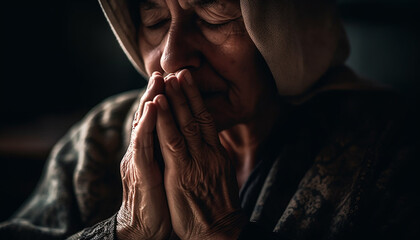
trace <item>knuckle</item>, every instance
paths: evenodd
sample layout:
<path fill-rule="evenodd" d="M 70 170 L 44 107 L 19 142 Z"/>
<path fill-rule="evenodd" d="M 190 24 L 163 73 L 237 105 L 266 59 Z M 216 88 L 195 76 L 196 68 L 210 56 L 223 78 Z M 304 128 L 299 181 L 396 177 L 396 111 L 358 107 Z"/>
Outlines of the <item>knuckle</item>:
<path fill-rule="evenodd" d="M 142 96 L 139 103 L 139 106 L 137 111 L 139 111 L 139 120 L 142 114 L 143 109 L 147 102 L 151 101 L 153 99 L 154 95 L 151 91 L 152 90 L 147 90 Z"/>
<path fill-rule="evenodd" d="M 198 196 L 203 194 L 210 191 L 209 190 L 207 183 L 205 179 L 206 175 L 203 171 L 199 169 L 195 169 L 194 173 L 193 171 L 187 171 L 179 177 L 178 182 L 178 186 L 185 194 Z"/>
<path fill-rule="evenodd" d="M 125 178 L 127 174 L 129 161 L 130 161 L 131 155 L 133 153 L 129 152 L 131 153 L 127 153 L 126 155 L 120 163 L 120 168 L 121 178 L 124 179 L 125 179 Z"/>
<path fill-rule="evenodd" d="M 146 102 L 150 100 L 149 91 L 146 91 L 142 96 L 139 103 L 139 107 L 138 110 L 141 110 L 145 103 Z"/>
<path fill-rule="evenodd" d="M 141 123 L 139 123 L 139 126 L 132 131 L 131 136 L 131 141 L 132 147 L 134 151 L 141 151 L 141 150 L 153 148 L 153 139 L 151 138 L 151 134 L 153 134 L 149 132 L 143 128 Z"/>
<path fill-rule="evenodd" d="M 132 129 L 134 129 L 138 126 L 139 122 L 140 116 L 139 110 L 137 110 L 134 116 L 133 122 L 132 125 Z"/>
<path fill-rule="evenodd" d="M 201 124 L 212 124 L 214 120 L 213 119 L 212 115 L 205 109 L 204 108 L 196 114 L 196 121 L 200 123 Z"/>
<path fill-rule="evenodd" d="M 132 150 L 138 150 L 139 148 L 139 137 L 140 139 L 139 135 L 140 135 L 138 130 L 133 130 L 131 136 L 131 140 Z"/>
<path fill-rule="evenodd" d="M 192 102 L 196 102 L 198 103 L 202 101 L 202 98 L 200 94 L 192 94 L 190 97 L 190 98 Z"/>
<path fill-rule="evenodd" d="M 181 108 L 189 109 L 189 105 L 185 98 L 181 100 L 180 100 L 179 104 Z"/>
<path fill-rule="evenodd" d="M 199 126 L 197 122 L 193 120 L 191 121 L 183 127 L 183 131 L 185 135 L 192 136 L 196 136 L 199 132 Z"/>
<path fill-rule="evenodd" d="M 179 136 L 174 136 L 170 138 L 169 138 L 167 142 L 167 146 L 170 151 L 174 153 L 178 153 L 182 152 L 185 148 L 185 143 L 183 138 Z"/>
<path fill-rule="evenodd" d="M 139 109 L 141 109 L 141 106 L 143 106 L 145 102 L 146 102 L 150 100 L 150 90 L 146 90 L 148 91 L 145 91 L 140 99 L 139 105 Z"/>

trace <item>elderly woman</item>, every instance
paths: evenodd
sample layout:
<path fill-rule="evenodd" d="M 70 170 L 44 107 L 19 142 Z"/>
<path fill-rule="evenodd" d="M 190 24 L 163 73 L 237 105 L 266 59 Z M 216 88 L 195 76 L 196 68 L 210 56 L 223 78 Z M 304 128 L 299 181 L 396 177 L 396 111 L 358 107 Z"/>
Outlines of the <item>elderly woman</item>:
<path fill-rule="evenodd" d="M 418 196 L 408 183 L 414 184 L 415 174 L 411 164 L 415 153 L 413 126 L 401 100 L 389 91 L 362 80 L 344 65 L 349 47 L 333 1 L 187 0 L 146 0 L 134 1 L 100 0 L 102 8 L 125 52 L 138 71 L 149 80 L 147 89 L 126 93 L 109 99 L 94 109 L 61 140 L 53 150 L 41 182 L 33 195 L 11 220 L 1 225 L 1 237 L 37 239 L 69 238 L 74 239 L 297 239 L 389 238 L 415 236 L 419 221 L 412 221 L 418 213 Z"/>

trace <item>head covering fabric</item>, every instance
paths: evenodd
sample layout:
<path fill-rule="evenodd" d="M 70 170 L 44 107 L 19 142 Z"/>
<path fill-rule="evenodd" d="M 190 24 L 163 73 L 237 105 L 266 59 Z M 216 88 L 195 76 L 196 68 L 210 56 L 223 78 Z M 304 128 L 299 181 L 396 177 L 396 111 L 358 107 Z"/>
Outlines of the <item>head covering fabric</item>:
<path fill-rule="evenodd" d="M 300 1 L 284 0 L 266 0 L 262 1 L 252 0 L 241 0 L 240 5 L 246 28 L 248 33 L 265 60 L 275 80 L 279 94 L 285 96 L 294 96 L 303 94 L 315 84 L 331 67 L 344 64 L 349 52 L 349 46 L 345 32 L 337 15 L 334 1 L 328 0 L 311 1 L 307 0 Z M 133 65 L 144 78 L 148 79 L 140 53 L 137 39 L 135 26 L 130 15 L 129 5 L 126 0 L 98 0 L 112 29 L 125 53 Z"/>

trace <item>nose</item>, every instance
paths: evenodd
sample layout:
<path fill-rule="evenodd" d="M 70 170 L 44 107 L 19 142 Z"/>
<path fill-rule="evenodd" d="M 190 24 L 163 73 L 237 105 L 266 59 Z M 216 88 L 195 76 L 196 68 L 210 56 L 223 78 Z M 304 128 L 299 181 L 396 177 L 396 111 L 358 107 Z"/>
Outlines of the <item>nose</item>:
<path fill-rule="evenodd" d="M 160 60 L 160 64 L 164 72 L 169 73 L 173 73 L 179 70 L 186 68 L 190 69 L 199 67 L 200 61 L 199 44 L 197 40 L 196 35 L 191 29 L 193 29 L 192 26 L 190 27 L 188 22 L 184 21 L 180 22 L 176 22 L 172 23 L 168 32 L 165 40 L 164 47 Z"/>

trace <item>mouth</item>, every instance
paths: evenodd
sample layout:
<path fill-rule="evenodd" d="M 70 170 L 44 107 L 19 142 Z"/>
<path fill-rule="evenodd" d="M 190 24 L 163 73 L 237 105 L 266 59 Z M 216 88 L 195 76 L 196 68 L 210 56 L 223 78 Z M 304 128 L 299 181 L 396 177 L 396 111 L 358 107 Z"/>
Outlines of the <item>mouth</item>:
<path fill-rule="evenodd" d="M 221 91 L 200 91 L 201 95 L 203 99 L 204 100 L 208 100 L 223 96 L 223 92 Z"/>

